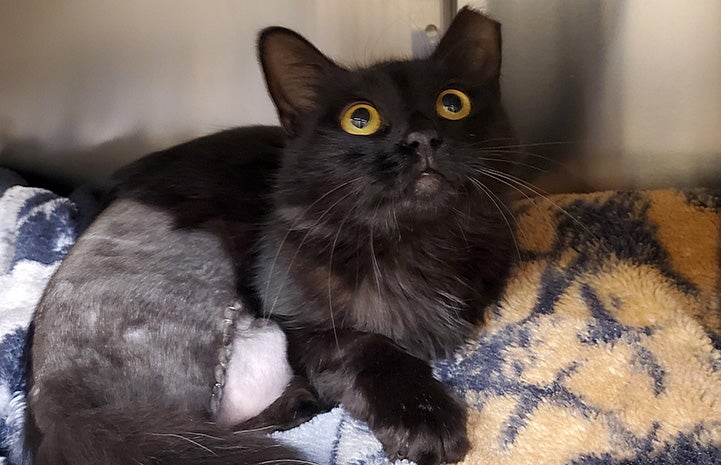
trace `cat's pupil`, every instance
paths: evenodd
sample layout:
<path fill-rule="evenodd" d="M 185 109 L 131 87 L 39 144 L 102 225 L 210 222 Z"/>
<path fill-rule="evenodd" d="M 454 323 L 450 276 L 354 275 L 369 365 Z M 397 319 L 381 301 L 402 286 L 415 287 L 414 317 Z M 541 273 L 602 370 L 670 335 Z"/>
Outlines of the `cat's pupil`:
<path fill-rule="evenodd" d="M 370 113 L 368 109 L 364 108 L 355 109 L 351 115 L 351 123 L 357 128 L 361 129 L 367 126 L 370 120 Z"/>
<path fill-rule="evenodd" d="M 453 113 L 457 113 L 461 110 L 462 104 L 460 97 L 454 94 L 448 93 L 442 97 L 442 103 L 445 108 L 449 111 Z"/>

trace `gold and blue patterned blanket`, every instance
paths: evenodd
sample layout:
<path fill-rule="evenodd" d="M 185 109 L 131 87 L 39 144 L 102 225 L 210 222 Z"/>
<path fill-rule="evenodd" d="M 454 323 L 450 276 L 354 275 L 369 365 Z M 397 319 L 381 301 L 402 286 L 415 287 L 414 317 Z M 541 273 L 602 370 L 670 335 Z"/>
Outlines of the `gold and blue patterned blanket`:
<path fill-rule="evenodd" d="M 504 465 L 721 464 L 721 271 L 721 192 L 661 190 L 657 191 L 556 196 L 525 201 L 517 206 L 517 238 L 520 260 L 500 302 L 491 311 L 479 338 L 452 359 L 437 366 L 437 374 L 464 396 L 471 408 L 470 425 L 473 448 L 464 463 Z"/>

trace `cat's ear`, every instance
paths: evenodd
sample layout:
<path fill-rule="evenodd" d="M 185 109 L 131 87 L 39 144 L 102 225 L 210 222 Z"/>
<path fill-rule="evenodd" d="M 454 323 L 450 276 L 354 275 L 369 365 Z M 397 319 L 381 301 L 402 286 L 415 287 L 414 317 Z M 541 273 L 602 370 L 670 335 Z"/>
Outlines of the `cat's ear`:
<path fill-rule="evenodd" d="M 432 59 L 439 61 L 452 72 L 456 71 L 463 74 L 479 75 L 485 80 L 496 79 L 500 76 L 501 60 L 501 24 L 468 7 L 464 7 L 457 14 L 433 54 Z"/>
<path fill-rule="evenodd" d="M 258 43 L 258 54 L 270 95 L 277 109 L 281 125 L 290 136 L 297 135 L 300 115 L 313 109 L 318 97 L 320 82 L 332 73 L 342 69 L 323 54 L 307 40 L 293 31 L 280 27 L 269 27 L 260 32 Z"/>

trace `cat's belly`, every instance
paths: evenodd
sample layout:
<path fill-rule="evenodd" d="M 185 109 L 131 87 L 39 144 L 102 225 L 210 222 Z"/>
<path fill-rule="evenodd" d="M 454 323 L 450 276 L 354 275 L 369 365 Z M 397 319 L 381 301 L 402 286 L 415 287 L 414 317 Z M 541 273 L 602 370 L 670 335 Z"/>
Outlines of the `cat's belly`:
<path fill-rule="evenodd" d="M 236 324 L 230 356 L 224 375 L 224 384 L 216 418 L 218 423 L 226 427 L 237 425 L 259 414 L 282 394 L 292 376 L 292 370 L 287 359 L 287 341 L 284 333 L 276 323 L 269 320 L 259 319 L 246 315 L 239 318 Z"/>

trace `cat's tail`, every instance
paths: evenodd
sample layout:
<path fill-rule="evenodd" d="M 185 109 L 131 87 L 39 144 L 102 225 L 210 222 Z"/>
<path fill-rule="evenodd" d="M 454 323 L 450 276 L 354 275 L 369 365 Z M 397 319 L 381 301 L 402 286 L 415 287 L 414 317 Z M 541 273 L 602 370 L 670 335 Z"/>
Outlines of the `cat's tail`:
<path fill-rule="evenodd" d="M 260 430 L 232 432 L 223 431 L 210 422 L 198 421 L 189 421 L 186 415 L 165 411 L 110 412 L 106 409 L 93 409 L 74 412 L 64 411 L 48 422 L 49 418 L 42 418 L 43 428 L 39 429 L 31 414 L 27 416 L 26 443 L 29 454 L 24 463 L 39 465 L 261 465 L 286 465 L 313 464 L 302 458 L 298 452 L 277 442 Z"/>

